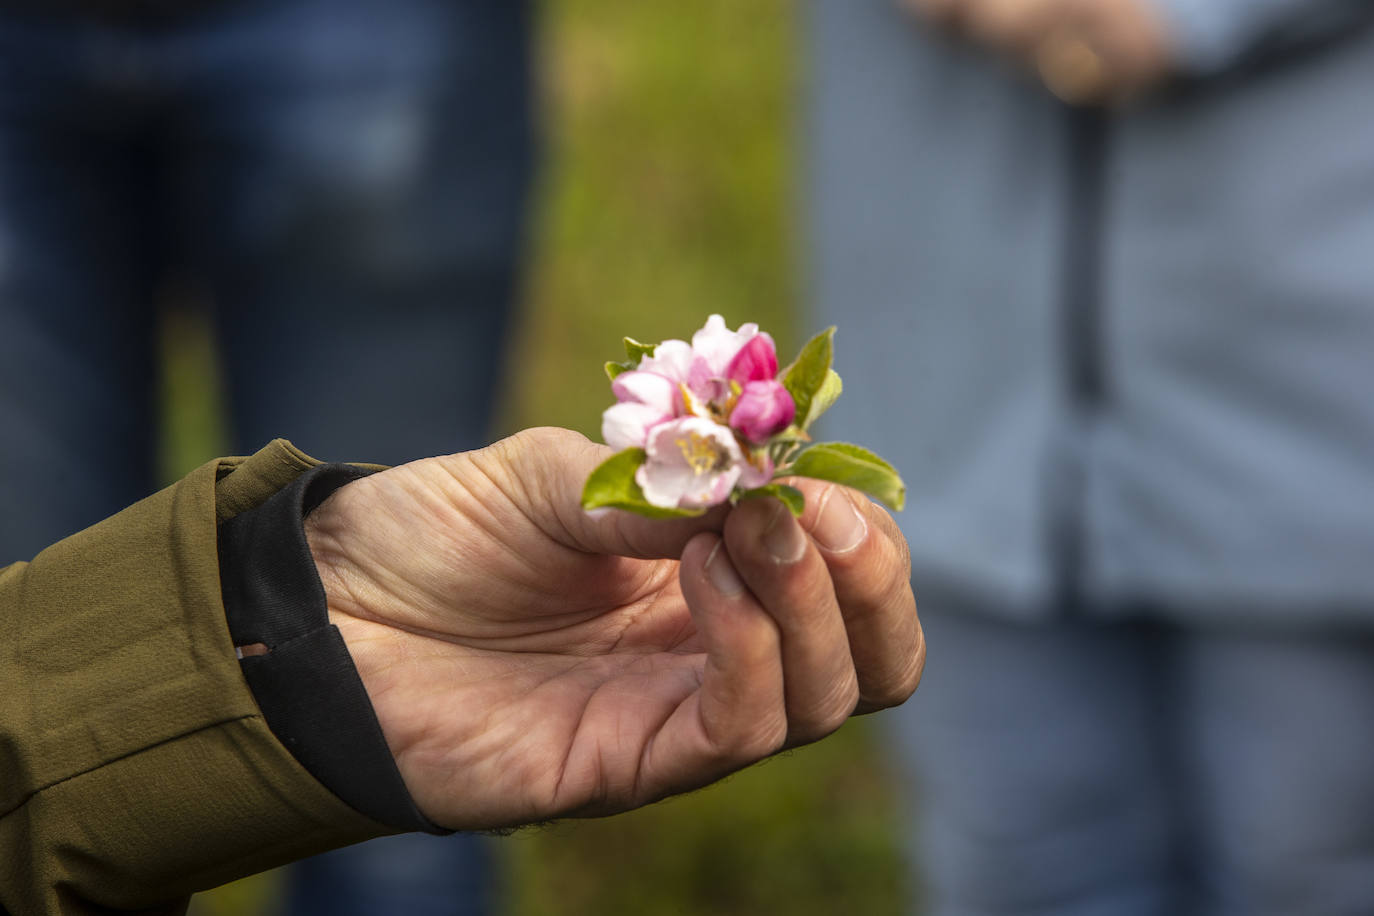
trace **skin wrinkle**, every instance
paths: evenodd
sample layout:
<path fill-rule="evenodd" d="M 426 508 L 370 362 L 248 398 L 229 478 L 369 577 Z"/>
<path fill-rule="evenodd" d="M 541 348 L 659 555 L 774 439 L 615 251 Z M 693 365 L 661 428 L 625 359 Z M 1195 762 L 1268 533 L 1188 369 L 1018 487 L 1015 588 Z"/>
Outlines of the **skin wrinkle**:
<path fill-rule="evenodd" d="M 645 799 L 648 794 L 643 783 L 644 775 L 651 772 L 650 765 L 653 754 L 653 749 L 666 724 L 691 697 L 695 695 L 695 691 L 691 691 L 677 704 L 665 710 L 664 714 L 650 732 L 640 751 L 630 792 L 631 800 Z M 698 689 L 702 679 L 698 676 L 697 681 Z"/>
<path fill-rule="evenodd" d="M 498 476 L 492 474 L 482 465 L 486 454 L 479 452 L 472 455 L 472 463 L 497 490 L 518 508 L 527 505 L 540 505 L 553 506 L 556 510 L 564 504 L 562 497 L 565 481 L 549 479 L 546 465 L 534 477 L 538 486 L 534 492 L 529 491 L 523 479 L 514 481 L 517 487 L 521 488 L 523 499 L 514 498 L 500 483 Z M 493 453 L 514 466 L 526 439 L 540 440 L 550 438 L 538 429 L 521 432 L 492 446 Z M 561 545 L 566 545 L 577 540 L 561 517 L 555 517 L 556 525 L 544 526 L 544 520 L 520 509 L 531 526 L 545 534 L 550 540 Z M 536 443 L 532 448 L 541 453 L 546 451 Z M 587 445 L 593 444 L 583 437 Z"/>
<path fill-rule="evenodd" d="M 576 538 L 562 518 L 557 519 L 560 530 L 541 524 L 542 520 L 521 509 L 527 503 L 561 507 L 565 501 L 555 498 L 549 487 L 562 487 L 562 482 L 549 480 L 546 474 L 532 475 L 538 485 L 533 491 L 526 487 L 524 479 L 514 481 L 514 487 L 504 485 L 505 475 L 493 475 L 478 457 L 481 453 L 473 453 L 465 456 L 486 482 L 511 505 L 517 508 L 526 522 L 572 553 L 585 553 L 565 545 Z M 626 568 L 635 570 L 637 580 L 623 588 L 623 592 L 645 596 L 626 606 L 622 616 L 623 622 L 611 639 L 612 651 L 617 651 L 628 632 L 659 603 L 655 594 L 673 571 L 671 562 L 663 561 L 658 563 L 639 565 L 619 563 L 615 580 L 624 582 Z M 443 466 L 456 489 L 465 499 L 451 498 L 452 503 L 484 507 L 485 503 L 480 499 L 466 476 L 459 474 L 454 462 L 444 461 Z M 487 512 L 468 512 L 466 520 L 475 522 L 484 533 L 497 534 L 504 527 Z M 540 590 L 549 597 L 565 598 L 564 590 L 555 582 Z M 495 445 L 497 456 L 516 447 L 514 442 Z M 508 584 L 518 583 L 516 578 L 496 570 L 496 577 Z M 514 439 L 541 438 L 536 431 L 527 431 Z M 559 633 L 587 621 L 578 620 L 561 628 Z M 536 573 L 542 571 L 526 563 L 525 568 Z M 634 604 L 642 605 L 638 611 L 628 610 Z M 535 576 L 535 582 L 542 581 L 543 577 Z M 588 652 L 596 651 L 595 647 L 588 647 Z"/>
<path fill-rule="evenodd" d="M 365 578 L 370 591 L 384 597 L 374 603 L 378 606 L 414 606 L 406 594 L 413 585 L 391 571 L 385 563 L 380 571 L 387 581 L 378 582 L 377 570 L 365 577 L 360 574 L 352 574 L 353 564 L 346 561 L 344 567 L 351 572 L 338 579 L 338 563 L 331 563 L 331 571 L 345 588 L 346 601 L 336 601 L 331 594 L 331 604 L 364 619 L 391 624 L 417 635 L 468 645 L 483 643 L 495 648 L 501 641 L 521 638 L 522 633 L 506 634 L 499 637 L 471 637 L 461 641 L 415 622 L 393 624 L 365 610 L 368 602 L 360 596 L 360 590 L 349 585 L 352 580 Z M 499 533 L 503 527 L 486 513 L 463 514 L 456 511 L 451 514 L 444 511 L 432 516 L 443 526 L 451 527 L 462 522 L 474 522 L 479 529 L 488 534 Z M 485 564 L 488 580 L 495 579 L 509 585 L 523 586 L 525 580 Z M 446 461 L 443 467 L 456 482 L 461 493 L 469 498 L 460 502 L 477 506 L 482 504 L 476 494 L 457 477 Z M 446 597 L 421 586 L 419 590 L 430 606 L 442 606 L 448 603 Z M 568 616 L 577 618 L 555 632 L 561 632 L 587 622 L 588 609 L 568 612 Z M 426 501 L 415 498 L 415 492 L 401 477 L 395 484 L 410 496 L 418 509 L 423 509 Z M 535 618 L 530 625 L 542 632 L 548 632 L 549 617 Z M 319 558 L 331 562 L 333 557 L 342 556 L 342 551 L 326 552 L 322 543 Z M 562 600 L 562 593 L 552 586 L 541 590 L 548 598 Z M 397 525 L 404 527 L 405 520 L 396 512 L 390 515 Z M 468 558 L 454 557 L 452 563 L 471 563 Z M 321 535 L 320 526 L 325 523 L 317 519 L 313 528 Z M 312 519 L 329 505 L 328 501 L 312 514 Z M 456 504 L 460 499 L 451 492 L 450 496 Z"/>
<path fill-rule="evenodd" d="M 383 636 L 356 636 L 349 643 L 351 648 L 355 640 L 361 644 L 372 643 L 392 646 L 386 657 L 390 659 L 370 669 L 381 675 L 402 667 L 418 667 L 426 660 L 440 659 L 452 666 L 465 662 L 475 665 L 490 659 L 496 659 L 509 654 L 509 650 L 484 648 L 431 637 L 423 637 L 436 645 L 436 651 L 421 653 L 413 646 L 406 648 L 407 642 L 401 638 L 400 632 L 394 631 Z M 496 679 L 520 679 L 541 668 L 538 660 L 567 658 L 571 662 L 569 666 L 542 679 L 535 688 L 567 671 L 575 670 L 582 661 L 579 657 L 540 652 L 526 653 L 530 660 L 528 667 L 501 675 Z M 475 675 L 463 670 L 458 678 L 470 681 L 492 681 L 491 675 L 484 671 Z M 438 651 L 438 645 L 458 646 L 468 651 L 460 656 L 454 656 L 452 652 Z"/>
<path fill-rule="evenodd" d="M 519 704 L 524 697 L 541 692 L 581 668 L 597 668 L 597 660 L 542 654 L 532 658 L 529 667 L 504 675 L 498 679 L 512 679 L 523 682 L 530 673 L 536 674 L 537 679 L 533 684 L 523 685 L 519 693 L 520 700 L 509 701 L 501 706 L 491 706 L 484 709 L 479 725 L 473 732 L 474 736 L 485 736 L 500 730 L 497 724 L 506 717 L 508 707 Z M 446 750 L 438 756 L 414 753 L 411 749 L 412 742 L 406 742 L 395 756 L 426 762 L 426 768 L 443 768 L 458 774 L 477 764 L 475 760 L 464 758 L 463 753 L 471 754 L 478 745 L 474 739 Z M 580 728 L 591 697 L 600 690 L 599 686 L 593 688 L 583 702 L 577 725 L 572 730 L 573 735 Z M 509 769 L 498 760 L 487 762 L 486 766 L 503 770 Z M 503 753 L 518 755 L 521 747 L 508 747 Z M 413 730 L 418 734 L 424 734 L 425 728 L 422 724 Z M 488 675 L 484 675 L 483 680 L 492 681 Z"/>
<path fill-rule="evenodd" d="M 626 658 L 623 665 L 608 664 L 609 659 L 570 659 L 562 656 L 542 655 L 519 673 L 506 676 L 522 679 L 532 671 L 540 675 L 536 683 L 521 690 L 522 696 L 537 693 L 579 669 L 587 669 L 596 685 L 582 701 L 578 724 L 578 729 L 591 704 L 606 688 L 601 681 L 607 668 L 622 674 L 642 666 L 651 671 L 663 665 L 662 653 L 650 653 L 638 657 Z M 491 723 L 499 722 L 504 714 L 504 708 L 493 707 L 485 713 L 476 734 L 489 734 L 495 729 Z M 434 764 L 448 769 L 459 768 L 465 769 L 473 765 L 471 760 L 460 759 L 451 761 L 446 756 Z M 695 682 L 699 684 L 698 663 L 668 665 L 671 669 L 681 672 L 685 670 L 693 675 Z M 398 757 L 428 761 L 434 758 L 423 755 L 417 759 L 409 750 L 410 742 L 406 742 L 396 749 Z M 500 767 L 499 761 L 486 763 L 487 767 Z M 463 746 L 470 752 L 473 748 L 472 741 Z M 531 780 L 538 781 L 538 775 L 531 775 Z"/>
<path fill-rule="evenodd" d="M 849 609 L 843 613 L 847 628 L 851 625 L 876 620 L 880 621 L 890 614 L 888 610 L 899 603 L 905 593 L 898 591 L 894 591 L 882 597 L 879 601 L 860 609 Z"/>
<path fill-rule="evenodd" d="M 362 574 L 360 567 L 340 544 L 340 539 L 325 526 L 340 515 L 344 516 L 342 523 L 334 526 L 335 530 L 348 531 L 347 517 L 345 490 L 334 493 L 306 519 L 307 540 L 319 566 L 322 559 L 328 564 L 332 580 L 344 588 L 344 595 L 336 596 L 325 583 L 330 606 L 339 604 L 338 599 L 347 598 L 353 615 L 379 623 L 390 623 L 364 610 L 368 603 L 364 596 L 379 596 L 382 600 L 373 599 L 371 603 L 377 606 L 405 605 L 404 591 L 393 584 L 400 581 L 398 577 L 386 574 L 393 582 L 378 582 L 376 574 Z M 427 636 L 443 637 L 412 626 L 408 631 Z M 388 516 L 399 523 L 401 519 L 388 506 Z M 319 551 L 316 546 L 319 537 L 328 538 Z M 361 582 L 365 587 L 354 585 Z"/>
<path fill-rule="evenodd" d="M 567 750 L 560 761 L 558 775 L 554 782 L 547 807 L 551 810 L 559 810 L 557 802 L 563 795 L 563 790 L 574 756 L 578 754 L 580 743 L 579 739 L 583 732 L 583 725 L 597 691 L 593 690 L 591 694 L 584 700 L 577 720 L 572 730 L 573 740 L 568 743 Z M 597 772 L 595 781 L 598 786 L 602 786 L 600 797 L 604 805 L 608 793 L 604 786 L 604 767 L 598 755 L 593 755 Z"/>
<path fill-rule="evenodd" d="M 860 700 L 860 693 L 856 678 L 838 681 L 819 705 L 829 711 L 814 717 L 807 723 L 794 723 L 790 721 L 783 747 L 790 749 L 807 745 L 834 732 L 853 714 Z"/>
<path fill-rule="evenodd" d="M 486 511 L 487 502 L 483 501 L 452 464 L 446 460 L 442 465 L 458 491 L 469 498 L 462 503 L 475 507 L 476 511 L 461 513 L 449 506 L 450 512 L 439 515 L 441 521 L 451 515 L 452 527 L 463 521 L 474 525 L 486 535 L 498 535 L 506 527 L 492 514 Z M 511 495 L 501 484 L 499 479 L 491 474 L 479 461 L 473 460 L 468 464 L 503 497 L 507 505 L 515 508 L 525 522 L 538 530 L 543 531 L 537 520 L 524 510 L 520 497 Z M 561 593 L 555 586 L 541 587 L 542 577 L 535 577 L 535 582 L 531 583 L 508 574 L 502 574 L 498 569 L 496 577 L 506 584 L 522 583 L 526 589 L 532 584 L 548 597 L 561 597 Z M 517 560 L 524 564 L 526 570 L 539 572 L 525 557 L 516 556 Z M 453 506 L 459 505 L 461 500 L 451 499 Z M 489 563 L 486 567 L 488 574 L 492 571 Z M 455 557 L 455 561 L 467 558 Z"/>
<path fill-rule="evenodd" d="M 475 653 L 499 653 L 528 654 L 535 657 L 545 655 L 576 657 L 572 653 L 579 652 L 590 658 L 603 651 L 601 646 L 608 638 L 579 640 L 579 645 L 569 646 L 566 632 L 581 627 L 596 628 L 597 620 L 579 619 L 559 627 L 550 628 L 547 618 L 542 618 L 543 623 L 538 630 L 539 634 L 548 636 L 546 642 L 559 647 L 559 651 L 551 652 L 542 647 L 520 647 L 518 643 L 528 640 L 531 634 L 521 633 L 487 637 L 466 635 L 458 636 L 432 631 L 422 627 L 393 621 L 372 613 L 364 607 L 352 606 L 346 601 L 330 600 L 330 611 L 370 623 L 383 625 L 405 633 L 468 649 Z M 643 600 L 652 605 L 658 603 L 658 597 L 648 596 Z M 621 628 L 613 639 L 616 643 L 623 637 L 625 628 Z M 636 652 L 635 647 L 625 647 L 624 652 Z M 617 649 L 614 643 L 610 651 Z"/>
<path fill-rule="evenodd" d="M 860 700 L 860 692 L 857 679 L 851 666 L 848 677 L 837 683 L 831 696 L 826 697 L 825 705 L 830 706 L 831 712 L 820 720 L 820 730 L 813 736 L 818 739 L 832 733 L 841 727 L 853 714 Z"/>
<path fill-rule="evenodd" d="M 554 507 L 555 511 L 552 524 L 547 528 L 539 527 L 551 540 L 561 544 L 573 543 L 579 541 L 562 515 L 563 507 L 568 504 L 562 498 L 568 481 L 551 479 L 546 465 L 541 473 L 537 475 L 539 504 Z M 595 450 L 594 443 L 584 437 L 582 444 L 589 450 Z M 530 438 L 536 438 L 535 433 L 529 432 Z M 538 525 L 539 519 L 533 522 Z"/>
<path fill-rule="evenodd" d="M 913 652 L 909 654 L 903 667 L 877 684 L 870 674 L 867 685 L 860 684 L 860 701 L 855 710 L 854 715 L 864 715 L 890 707 L 892 701 L 905 698 L 915 691 L 921 680 L 926 657 L 926 642 L 923 629 L 918 627 L 915 632 L 916 646 Z"/>
<path fill-rule="evenodd" d="M 660 716 L 654 721 L 648 738 L 640 750 L 630 793 L 632 803 L 644 799 L 646 795 L 640 781 L 648 771 L 648 763 L 653 743 L 666 724 L 683 704 L 689 701 L 701 684 L 705 660 L 705 653 L 695 653 L 689 664 L 684 656 L 677 656 L 685 662 L 669 661 L 663 658 L 664 653 L 652 652 L 632 660 L 617 673 L 625 674 L 642 665 L 647 669 L 644 674 L 652 674 L 664 666 L 675 673 L 691 675 L 692 681 L 684 686 L 682 698 L 675 704 L 663 704 Z M 606 755 L 594 751 L 590 754 L 596 769 L 595 782 L 599 787 L 592 800 L 566 812 L 562 816 L 573 816 L 578 814 L 615 810 L 605 765 Z M 552 800 L 562 797 L 572 760 L 582 752 L 584 742 L 576 740 L 570 742 L 569 751 L 562 760 Z M 581 735 L 581 726 L 594 702 L 609 688 L 609 682 L 604 681 L 595 687 L 583 702 L 577 725 L 572 732 L 576 736 Z"/>
<path fill-rule="evenodd" d="M 635 651 L 635 647 L 623 645 L 637 625 L 649 618 L 655 616 L 653 612 L 664 600 L 670 598 L 681 600 L 680 592 L 671 594 L 667 593 L 667 583 L 660 581 L 674 574 L 674 570 L 665 565 L 657 577 L 659 581 L 651 584 L 651 590 L 635 603 L 640 606 L 638 610 L 623 609 L 624 623 L 616 633 L 610 647 L 610 652 Z M 689 614 L 685 614 L 676 634 L 668 642 L 675 647 L 681 645 L 686 639 L 695 634 L 695 626 Z"/>
<path fill-rule="evenodd" d="M 653 723 L 647 739 L 640 750 L 629 795 L 630 804 L 641 804 L 659 797 L 647 792 L 641 781 L 654 771 L 650 763 L 655 742 L 668 722 L 684 704 L 691 701 L 703 684 L 706 659 L 705 651 L 676 656 L 674 660 L 664 659 L 664 653 L 655 652 L 644 655 L 627 666 L 621 673 L 625 673 L 643 663 L 646 675 L 655 673 L 661 667 L 690 680 L 682 685 L 680 699 L 675 703 L 662 705 L 660 714 Z M 609 792 L 603 792 L 600 805 L 585 804 L 569 810 L 563 816 L 604 813 L 617 810 Z M 584 703 L 579 721 L 584 717 L 595 699 L 607 686 L 604 682 L 596 688 Z M 560 788 L 565 780 L 567 763 L 575 753 L 571 747 L 564 764 L 565 770 L 560 773 Z M 606 778 L 601 755 L 595 755 L 599 777 Z"/>
<path fill-rule="evenodd" d="M 689 614 L 684 616 L 676 634 L 670 640 L 674 652 L 692 653 L 700 652 L 699 638 L 700 634 L 694 621 Z"/>
<path fill-rule="evenodd" d="M 571 557 L 584 557 L 588 552 L 570 546 L 568 542 L 578 540 L 559 518 L 557 526 L 542 524 L 542 520 L 525 511 L 526 501 L 536 498 L 543 501 L 536 504 L 558 507 L 565 502 L 547 490 L 551 483 L 544 479 L 545 475 L 536 475 L 541 484 L 532 497 L 527 489 L 514 493 L 502 485 L 500 476 L 491 474 L 475 456 L 474 452 L 471 463 L 491 485 L 512 506 L 516 508 L 531 527 L 542 532 Z M 548 580 L 547 576 L 535 575 L 536 588 L 548 597 L 557 598 L 560 605 L 566 604 L 566 594 L 560 583 Z M 450 463 L 445 461 L 444 467 L 461 490 L 469 497 L 472 505 L 485 508 L 485 504 Z M 506 527 L 483 511 L 469 514 L 470 521 L 488 517 L 490 524 L 479 525 L 486 534 L 498 534 Z M 613 575 L 608 569 L 607 581 L 624 581 L 626 569 L 636 569 L 618 561 Z M 541 574 L 545 569 L 526 563 L 525 570 Z M 646 590 L 639 582 L 629 592 L 640 593 Z M 595 608 L 597 602 L 594 597 L 588 600 L 588 610 Z M 647 581 L 655 575 L 655 571 L 646 571 L 642 575 Z M 508 583 L 514 583 L 514 579 L 498 576 Z M 528 586 L 528 581 L 521 578 L 520 582 Z"/>
<path fill-rule="evenodd" d="M 698 724 L 715 756 L 725 759 L 724 752 L 739 738 L 735 735 L 721 735 L 718 728 L 713 728 L 705 715 L 702 704 L 698 703 Z M 761 732 L 757 740 L 764 749 L 756 754 L 751 751 L 744 751 L 742 756 L 758 759 L 781 748 L 785 745 L 788 727 L 785 709 L 780 721 L 772 723 L 772 729 L 777 735 L 766 735 Z M 758 626 L 772 629 L 772 655 L 780 657 L 781 637 L 776 624 L 766 613 L 763 619 L 757 621 Z M 746 745 L 752 746 L 754 741 L 745 741 Z M 737 704 L 733 701 L 724 705 L 732 706 Z M 782 686 L 785 695 L 785 682 Z M 708 656 L 707 665 L 711 664 Z"/>

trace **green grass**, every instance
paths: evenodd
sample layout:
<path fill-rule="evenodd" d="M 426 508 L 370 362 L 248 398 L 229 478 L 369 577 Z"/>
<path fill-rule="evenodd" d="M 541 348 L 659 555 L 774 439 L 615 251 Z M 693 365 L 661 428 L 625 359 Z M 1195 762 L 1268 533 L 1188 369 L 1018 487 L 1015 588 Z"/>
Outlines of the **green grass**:
<path fill-rule="evenodd" d="M 625 0 L 553 0 L 544 5 L 541 57 L 547 91 L 546 168 L 531 243 L 529 278 L 502 415 L 503 430 L 554 423 L 597 435 L 600 412 L 611 400 L 601 362 L 622 357 L 621 335 L 652 341 L 689 335 L 711 311 L 723 314 L 731 326 L 752 319 L 776 335 L 784 362 L 815 328 L 798 327 L 793 203 L 796 177 L 794 9 L 788 0 L 699 0 L 690 4 L 636 3 Z M 750 769 L 719 786 L 621 817 L 526 830 L 503 840 L 506 916 L 677 916 L 895 914 L 901 911 L 904 878 L 895 842 L 900 817 L 871 727 L 858 720 L 829 740 Z M 176 471 L 202 460 L 220 433 L 214 415 L 215 386 L 205 375 L 206 346 L 191 327 L 175 326 L 170 396 L 176 422 L 166 465 Z M 197 898 L 198 915 L 270 913 L 270 875 Z"/>
<path fill-rule="evenodd" d="M 522 916 L 568 916 L 572 914 L 623 914 L 629 916 L 757 916 L 761 914 L 824 916 L 847 913 L 875 916 L 900 913 L 904 894 L 903 875 L 893 839 L 898 826 L 886 779 L 865 723 L 852 722 L 829 740 L 758 765 L 714 787 L 635 812 L 600 821 L 573 822 L 525 831 L 508 840 L 508 912 Z"/>
<path fill-rule="evenodd" d="M 549 130 L 542 203 L 534 233 L 530 285 L 506 414 L 509 429 L 551 422 L 594 433 L 607 397 L 600 362 L 624 357 L 618 341 L 625 334 L 647 341 L 686 336 L 712 311 L 723 314 L 732 327 L 751 319 L 774 331 L 785 360 L 799 338 L 792 322 L 795 287 L 791 250 L 793 56 L 791 4 L 777 0 L 703 0 L 690 4 L 566 0 L 546 4 L 542 40 Z"/>

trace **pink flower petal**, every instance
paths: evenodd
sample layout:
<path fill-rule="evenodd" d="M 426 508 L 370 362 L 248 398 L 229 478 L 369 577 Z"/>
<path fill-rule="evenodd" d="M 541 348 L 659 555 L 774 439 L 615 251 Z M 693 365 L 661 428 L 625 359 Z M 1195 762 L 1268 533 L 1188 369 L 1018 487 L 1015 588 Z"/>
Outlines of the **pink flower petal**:
<path fill-rule="evenodd" d="M 619 374 L 612 382 L 612 391 L 620 402 L 633 402 L 653 406 L 665 414 L 672 415 L 679 413 L 680 398 L 677 384 L 672 380 L 655 372 L 645 371 L 630 371 Z"/>
<path fill-rule="evenodd" d="M 748 340 L 734 356 L 727 367 L 725 377 L 742 385 L 750 382 L 776 379 L 778 372 L 778 362 L 774 345 L 769 335 L 759 334 Z"/>
<path fill-rule="evenodd" d="M 762 443 L 791 424 L 795 416 L 795 402 L 781 383 L 771 379 L 764 381 L 751 381 L 744 386 L 729 419 L 729 424 L 751 442 Z"/>
<path fill-rule="evenodd" d="M 737 483 L 741 488 L 750 489 L 761 486 L 771 481 L 774 470 L 774 464 L 772 460 L 765 452 L 754 458 L 760 466 L 756 467 L 754 463 L 746 460 L 741 466 L 741 474 Z"/>

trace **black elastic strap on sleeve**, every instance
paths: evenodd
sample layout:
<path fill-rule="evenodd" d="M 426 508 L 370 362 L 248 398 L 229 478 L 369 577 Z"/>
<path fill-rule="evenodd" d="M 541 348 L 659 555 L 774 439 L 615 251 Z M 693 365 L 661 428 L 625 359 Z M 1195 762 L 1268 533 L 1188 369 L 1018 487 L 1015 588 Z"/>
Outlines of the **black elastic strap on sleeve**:
<path fill-rule="evenodd" d="M 360 813 L 397 829 L 450 834 L 430 821 L 414 804 L 396 766 L 367 693 L 340 632 L 328 619 L 325 594 L 305 537 L 304 517 L 338 488 L 370 472 L 354 466 L 335 464 L 314 467 L 259 506 L 222 523 L 218 532 L 221 584 L 229 630 L 237 647 L 263 643 L 268 652 L 241 658 L 243 674 L 272 732 L 319 782 Z"/>

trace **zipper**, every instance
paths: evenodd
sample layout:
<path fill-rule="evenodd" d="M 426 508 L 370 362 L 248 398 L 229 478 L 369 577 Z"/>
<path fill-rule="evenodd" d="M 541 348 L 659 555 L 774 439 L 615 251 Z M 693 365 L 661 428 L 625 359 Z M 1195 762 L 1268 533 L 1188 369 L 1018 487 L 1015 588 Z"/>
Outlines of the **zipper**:
<path fill-rule="evenodd" d="M 1060 324 L 1061 370 L 1067 413 L 1059 433 L 1058 454 L 1052 470 L 1050 563 L 1054 596 L 1061 613 L 1077 614 L 1084 605 L 1084 577 L 1087 559 L 1085 442 L 1107 398 L 1102 311 L 1102 237 L 1104 222 L 1107 115 L 1097 108 L 1067 108 L 1067 207 L 1064 227 Z"/>

